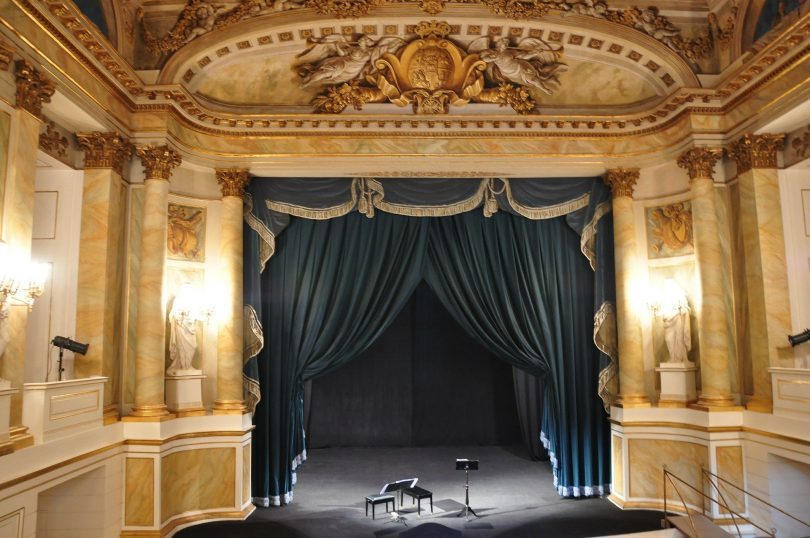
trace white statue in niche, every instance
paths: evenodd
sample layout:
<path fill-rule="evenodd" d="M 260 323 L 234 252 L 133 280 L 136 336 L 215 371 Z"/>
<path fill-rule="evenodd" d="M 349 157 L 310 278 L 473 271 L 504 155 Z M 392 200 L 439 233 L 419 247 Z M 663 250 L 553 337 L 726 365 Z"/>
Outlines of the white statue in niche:
<path fill-rule="evenodd" d="M 169 314 L 170 334 L 169 352 L 171 363 L 166 373 L 171 376 L 198 375 L 203 371 L 194 368 L 192 363 L 197 351 L 197 323 L 200 319 L 198 310 L 195 306 L 193 292 L 190 285 L 184 283 L 176 296 L 171 310 Z"/>
<path fill-rule="evenodd" d="M 664 294 L 665 298 L 660 307 L 660 313 L 663 322 L 665 342 L 670 356 L 668 363 L 688 363 L 688 353 L 691 349 L 691 339 L 690 310 L 685 291 L 681 288 L 671 279 L 667 279 L 664 284 Z"/>

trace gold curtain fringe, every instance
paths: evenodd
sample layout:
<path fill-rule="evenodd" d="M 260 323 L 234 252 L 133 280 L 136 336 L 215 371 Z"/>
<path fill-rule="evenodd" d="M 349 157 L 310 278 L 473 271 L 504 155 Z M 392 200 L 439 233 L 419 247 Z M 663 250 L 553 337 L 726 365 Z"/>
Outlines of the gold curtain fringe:
<path fill-rule="evenodd" d="M 259 273 L 263 272 L 267 262 L 274 253 L 275 249 L 275 237 L 271 230 L 259 219 L 253 214 L 253 202 L 251 194 L 245 193 L 244 198 L 244 219 L 250 228 L 254 230 L 259 236 L 261 240 L 259 254 Z"/>
<path fill-rule="evenodd" d="M 350 185 L 351 200 L 335 206 L 320 209 L 316 208 L 310 208 L 293 204 L 269 200 L 265 200 L 267 207 L 274 211 L 298 217 L 315 220 L 326 220 L 343 216 L 347 214 L 354 209 L 357 204 L 359 181 L 356 177 Z"/>
<path fill-rule="evenodd" d="M 243 366 L 252 358 L 256 356 L 263 349 L 264 345 L 263 329 L 261 323 L 255 310 L 251 305 L 245 305 L 244 308 L 245 331 L 244 335 L 245 347 L 243 351 Z M 256 406 L 261 399 L 261 393 L 258 381 L 248 377 L 243 371 L 243 396 L 247 407 L 250 412 L 255 412 Z"/>
<path fill-rule="evenodd" d="M 582 253 L 587 257 L 590 263 L 592 270 L 596 270 L 597 263 L 595 250 L 593 246 L 596 234 L 596 228 L 601 218 L 611 210 L 611 203 L 609 199 L 599 204 L 594 211 L 594 215 L 589 223 L 584 228 L 581 237 L 580 245 Z"/>
<path fill-rule="evenodd" d="M 507 200 L 510 206 L 515 212 L 524 217 L 534 220 L 539 220 L 559 217 L 580 209 L 587 206 L 590 200 L 590 194 L 586 193 L 572 200 L 551 206 L 545 206 L 541 208 L 534 208 L 522 205 L 513 196 L 509 180 L 502 178 L 498 178 L 504 183 Z"/>
<path fill-rule="evenodd" d="M 468 199 L 450 204 L 429 206 L 421 206 L 400 204 L 388 202 L 384 200 L 384 190 L 381 182 L 377 180 L 372 179 L 375 191 L 380 195 L 373 199 L 374 206 L 382 211 L 398 215 L 418 217 L 438 217 L 451 216 L 470 211 L 478 207 L 482 202 L 484 198 L 484 194 L 488 186 L 488 179 L 481 180 L 479 187 L 475 194 Z"/>
<path fill-rule="evenodd" d="M 615 380 L 618 369 L 617 364 L 617 330 L 615 309 L 611 302 L 605 301 L 594 316 L 593 341 L 597 348 L 609 357 L 610 361 L 608 365 L 600 371 L 598 383 L 598 395 L 602 399 L 605 409 L 608 413 L 616 392 Z"/>
<path fill-rule="evenodd" d="M 260 387 L 258 382 L 250 378 L 243 373 L 242 375 L 243 379 L 243 396 L 247 410 L 251 413 L 255 413 L 256 408 L 261 399 L 260 392 Z"/>

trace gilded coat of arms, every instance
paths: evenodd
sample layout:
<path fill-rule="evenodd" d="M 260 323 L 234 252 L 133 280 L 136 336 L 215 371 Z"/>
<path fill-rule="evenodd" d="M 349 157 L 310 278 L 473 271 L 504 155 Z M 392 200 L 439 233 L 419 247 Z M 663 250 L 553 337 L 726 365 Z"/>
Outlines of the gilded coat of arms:
<path fill-rule="evenodd" d="M 693 250 L 693 237 L 691 204 L 687 202 L 680 202 L 664 206 L 647 209 L 647 221 L 648 249 L 650 258 L 660 258 L 691 254 Z"/>
<path fill-rule="evenodd" d="M 390 102 L 402 107 L 411 105 L 416 114 L 446 114 L 452 106 L 463 106 L 471 102 L 494 103 L 511 107 L 519 113 L 530 113 L 537 106 L 530 89 L 550 94 L 559 83 L 558 74 L 567 67 L 560 60 L 563 48 L 536 38 L 525 38 L 513 47 L 508 37 L 491 42 L 489 37 L 478 38 L 465 48 L 446 38 L 452 31 L 446 22 L 421 22 L 414 31 L 418 37 L 408 42 L 402 38 L 389 36 L 376 40 L 364 34 L 354 43 L 339 34 L 310 39 L 309 47 L 299 55 L 297 70 L 303 86 L 328 83 L 327 90 L 312 101 L 319 112 L 338 113 L 350 106 L 360 110 L 365 103 Z"/>

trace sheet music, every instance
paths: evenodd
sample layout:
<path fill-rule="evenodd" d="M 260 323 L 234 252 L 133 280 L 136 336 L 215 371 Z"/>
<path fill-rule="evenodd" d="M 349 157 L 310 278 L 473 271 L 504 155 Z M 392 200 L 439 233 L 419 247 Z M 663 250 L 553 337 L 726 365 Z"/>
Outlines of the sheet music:
<path fill-rule="evenodd" d="M 401 480 L 385 484 L 380 491 L 380 495 L 394 491 L 397 491 L 401 489 L 407 489 L 415 487 L 416 483 L 418 482 L 418 478 L 413 478 L 409 479 Z"/>

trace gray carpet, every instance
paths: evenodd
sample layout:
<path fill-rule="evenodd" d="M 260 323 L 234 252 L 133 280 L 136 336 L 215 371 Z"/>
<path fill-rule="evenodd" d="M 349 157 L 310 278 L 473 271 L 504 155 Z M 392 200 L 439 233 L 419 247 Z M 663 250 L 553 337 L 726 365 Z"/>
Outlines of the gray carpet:
<path fill-rule="evenodd" d="M 293 504 L 279 508 L 257 509 L 245 522 L 215 522 L 184 529 L 176 535 L 180 538 L 324 537 L 335 538 L 366 537 L 441 538 L 455 536 L 486 537 L 576 537 L 603 536 L 660 529 L 661 512 L 645 511 L 622 511 L 604 499 L 562 499 L 556 494 L 549 462 L 531 462 L 522 447 L 489 447 L 374 448 L 336 448 L 312 450 L 307 462 L 299 469 Z M 382 505 L 378 506 L 377 520 L 365 516 L 365 495 L 379 491 L 384 483 L 414 477 L 420 478 L 418 485 L 433 492 L 434 512 L 430 513 L 429 502 L 423 501 L 421 518 L 407 496 L 403 510 L 405 523 L 391 523 Z M 482 517 L 456 517 L 464 502 L 464 472 L 454 470 L 454 462 L 457 457 L 480 459 L 480 471 L 470 472 L 470 506 Z"/>

